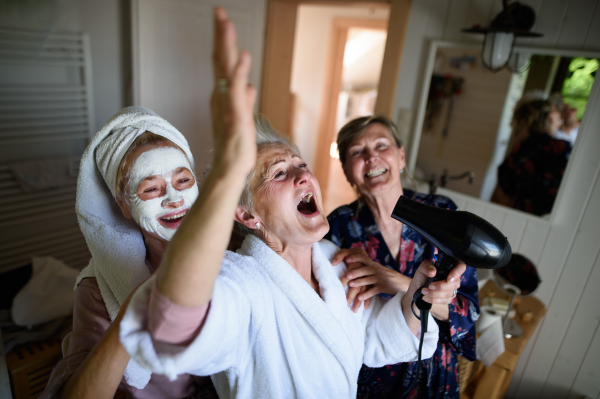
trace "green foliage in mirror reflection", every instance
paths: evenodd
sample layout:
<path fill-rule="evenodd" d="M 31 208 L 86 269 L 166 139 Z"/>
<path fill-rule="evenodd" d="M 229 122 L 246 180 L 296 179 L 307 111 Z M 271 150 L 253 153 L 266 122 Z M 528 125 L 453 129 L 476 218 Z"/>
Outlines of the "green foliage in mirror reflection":
<path fill-rule="evenodd" d="M 580 120 L 583 116 L 599 64 L 598 59 L 589 59 L 581 57 L 573 58 L 569 66 L 569 74 L 564 83 L 562 90 L 563 100 L 577 110 L 577 119 Z"/>

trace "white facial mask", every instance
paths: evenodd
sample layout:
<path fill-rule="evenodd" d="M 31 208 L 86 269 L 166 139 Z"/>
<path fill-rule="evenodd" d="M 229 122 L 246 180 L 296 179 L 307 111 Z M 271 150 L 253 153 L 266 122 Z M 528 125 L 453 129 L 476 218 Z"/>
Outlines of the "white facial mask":
<path fill-rule="evenodd" d="M 179 168 L 184 167 L 192 171 L 190 163 L 181 151 L 172 147 L 160 147 L 142 153 L 135 161 L 130 172 L 129 193 L 132 215 L 134 219 L 143 230 L 155 233 L 165 240 L 170 241 L 175 233 L 176 229 L 165 227 L 159 223 L 159 218 L 168 214 L 176 213 L 190 208 L 198 196 L 198 187 L 196 183 L 190 188 L 179 191 L 173 187 L 171 181 L 173 173 Z M 160 176 L 166 181 L 166 191 L 163 196 L 144 201 L 137 194 L 137 189 L 141 182 L 149 176 Z M 168 204 L 180 202 L 182 199 L 184 203 L 176 208 L 164 207 Z"/>

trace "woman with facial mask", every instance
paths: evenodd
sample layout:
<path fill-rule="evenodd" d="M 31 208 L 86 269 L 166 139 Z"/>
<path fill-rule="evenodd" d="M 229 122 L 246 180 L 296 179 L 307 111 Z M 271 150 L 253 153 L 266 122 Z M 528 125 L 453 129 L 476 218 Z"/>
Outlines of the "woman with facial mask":
<path fill-rule="evenodd" d="M 430 315 L 429 332 L 421 332 L 419 322 L 409 307 L 418 286 L 436 273 L 433 265 L 424 263 L 417 271 L 407 293 L 401 292 L 386 301 L 375 298 L 368 308 L 360 307 L 355 313 L 348 304 L 341 278 L 347 268 L 343 262 L 334 267 L 331 261 L 340 248 L 323 238 L 329 227 L 323 210 L 319 184 L 293 144 L 279 134 L 261 117 L 253 118 L 254 90 L 247 82 L 250 66 L 249 53 L 237 51 L 234 26 L 222 9 L 215 9 L 215 45 L 213 58 L 216 81 L 211 103 L 215 149 L 212 167 L 202 185 L 198 200 L 187 215 L 166 252 L 159 271 L 136 291 L 121 322 L 120 329 L 121 342 L 136 361 L 173 379 L 184 373 L 210 375 L 220 398 L 356 398 L 358 373 L 363 362 L 376 367 L 416 359 L 421 333 L 424 359 L 430 356 L 436 348 L 438 329 Z M 234 219 L 246 237 L 237 253 L 225 251 Z M 195 310 L 203 313 L 191 318 L 186 315 Z"/>
<path fill-rule="evenodd" d="M 95 136 L 82 157 L 78 182 L 76 208 L 80 226 L 92 255 L 90 262 L 77 279 L 73 317 L 73 331 L 65 337 L 63 344 L 64 357 L 54 369 L 42 398 L 113 398 L 117 389 L 124 391 L 132 398 L 217 398 L 209 377 L 180 376 L 172 382 L 164 376 L 153 374 L 131 359 L 118 340 L 119 320 L 132 292 L 159 267 L 166 247 L 198 196 L 198 191 L 192 155 L 184 136 L 166 121 L 147 109 L 140 107 L 128 107 L 116 114 Z"/>

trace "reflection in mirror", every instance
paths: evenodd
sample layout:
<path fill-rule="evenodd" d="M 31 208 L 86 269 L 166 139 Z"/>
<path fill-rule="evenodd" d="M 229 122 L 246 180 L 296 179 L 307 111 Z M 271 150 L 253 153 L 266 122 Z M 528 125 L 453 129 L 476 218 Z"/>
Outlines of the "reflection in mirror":
<path fill-rule="evenodd" d="M 494 74 L 481 67 L 481 47 L 476 45 L 434 42 L 430 51 L 423 92 L 410 162 L 416 178 L 429 186 L 431 192 L 443 187 L 482 199 L 495 202 L 540 216 L 550 213 L 579 128 L 598 65 L 599 54 L 581 53 L 570 51 L 523 48 L 516 47 L 509 68 Z M 524 102 L 523 97 L 529 100 L 549 100 L 549 103 L 537 104 L 537 108 L 522 113 L 517 127 L 512 120 L 516 107 Z M 504 182 L 505 192 L 498 190 L 498 167 L 513 153 L 521 147 L 521 152 L 508 161 L 511 167 Z M 518 192 L 519 185 L 537 193 L 541 192 L 543 206 L 536 206 L 536 200 Z M 557 152 L 558 147 L 562 148 L 560 155 L 565 162 L 549 162 L 548 152 Z M 537 163 L 526 180 L 519 182 L 516 177 L 530 170 Z M 546 179 L 548 166 L 552 169 L 552 182 Z M 528 145 L 530 153 L 524 153 L 523 143 Z M 536 160 L 541 159 L 550 166 Z M 530 139 L 535 133 L 542 133 Z M 506 186 L 506 180 L 513 184 Z"/>

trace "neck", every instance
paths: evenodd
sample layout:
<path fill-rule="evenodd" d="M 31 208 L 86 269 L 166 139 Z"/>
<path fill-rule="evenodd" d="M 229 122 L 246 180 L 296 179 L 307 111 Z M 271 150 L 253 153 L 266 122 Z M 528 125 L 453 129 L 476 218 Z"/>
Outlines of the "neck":
<path fill-rule="evenodd" d="M 392 228 L 401 226 L 402 225 L 390 217 L 398 199 L 404 193 L 401 184 L 395 186 L 384 192 L 373 194 L 365 193 L 361 193 L 367 205 L 371 211 L 377 224 L 380 228 L 388 226 Z"/>
<path fill-rule="evenodd" d="M 153 272 L 157 270 L 162 260 L 165 251 L 167 247 L 169 242 L 163 239 L 150 235 L 143 231 L 143 235 L 146 248 L 146 258 L 150 264 Z"/>
<path fill-rule="evenodd" d="M 269 247 L 289 263 L 302 277 L 309 284 L 315 289 L 317 289 L 318 285 L 312 273 L 312 244 L 292 244 L 283 242 L 279 240 L 271 240 L 265 237 L 260 237 Z"/>

